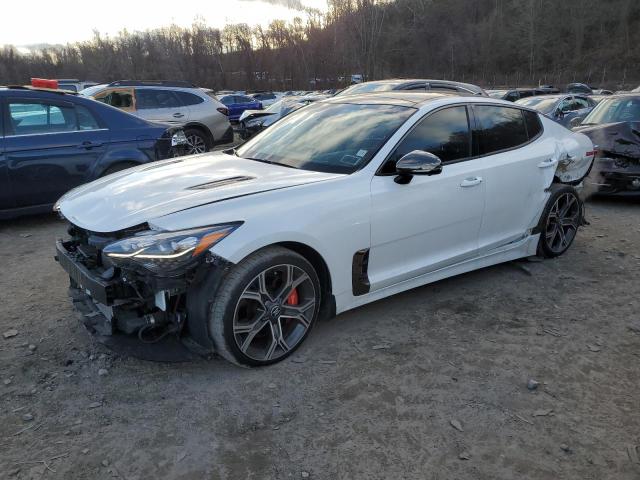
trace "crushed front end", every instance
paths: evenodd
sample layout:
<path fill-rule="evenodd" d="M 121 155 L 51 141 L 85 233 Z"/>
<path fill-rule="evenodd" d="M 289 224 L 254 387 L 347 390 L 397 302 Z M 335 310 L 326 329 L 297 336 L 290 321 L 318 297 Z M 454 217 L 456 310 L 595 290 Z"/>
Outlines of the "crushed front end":
<path fill-rule="evenodd" d="M 68 230 L 69 238 L 56 243 L 56 259 L 70 277 L 70 295 L 76 308 L 83 316 L 83 323 L 91 332 L 103 337 L 130 336 L 145 344 L 157 343 L 168 337 L 187 339 L 187 344 L 200 353 L 212 352 L 206 324 L 206 311 L 197 311 L 190 305 L 189 296 L 198 294 L 196 286 L 213 276 L 220 277 L 230 265 L 227 261 L 212 254 L 209 248 L 237 228 L 238 224 L 232 224 L 174 232 L 155 231 L 144 225 L 114 233 L 101 233 L 91 232 L 70 224 Z"/>

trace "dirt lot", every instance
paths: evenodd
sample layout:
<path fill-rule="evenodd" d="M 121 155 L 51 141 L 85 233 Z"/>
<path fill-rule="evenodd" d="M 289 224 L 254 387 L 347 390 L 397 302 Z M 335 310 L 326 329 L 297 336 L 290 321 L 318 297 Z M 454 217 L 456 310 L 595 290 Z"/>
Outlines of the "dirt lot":
<path fill-rule="evenodd" d="M 298 353 L 282 364 L 259 370 L 240 369 L 218 360 L 178 364 L 160 364 L 118 357 L 94 341 L 74 316 L 66 294 L 67 278 L 53 260 L 53 242 L 65 229 L 52 215 L 0 223 L 1 297 L 0 334 L 15 328 L 17 335 L 0 342 L 0 478 L 111 479 L 297 479 L 640 479 L 640 297 L 640 199 L 594 201 L 588 204 L 589 227 L 584 228 L 569 253 L 554 261 L 513 263 L 489 268 L 408 292 L 321 323 Z M 541 382 L 536 391 L 526 389 L 529 378 Z"/>

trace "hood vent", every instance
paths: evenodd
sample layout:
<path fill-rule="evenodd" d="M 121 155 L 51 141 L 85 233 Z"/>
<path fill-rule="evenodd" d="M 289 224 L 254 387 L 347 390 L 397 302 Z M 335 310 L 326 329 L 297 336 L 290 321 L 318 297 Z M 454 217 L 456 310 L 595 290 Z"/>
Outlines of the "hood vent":
<path fill-rule="evenodd" d="M 205 183 L 189 187 L 187 189 L 196 190 L 201 190 L 217 188 L 231 184 L 242 182 L 255 179 L 255 177 L 245 176 L 237 176 Z"/>

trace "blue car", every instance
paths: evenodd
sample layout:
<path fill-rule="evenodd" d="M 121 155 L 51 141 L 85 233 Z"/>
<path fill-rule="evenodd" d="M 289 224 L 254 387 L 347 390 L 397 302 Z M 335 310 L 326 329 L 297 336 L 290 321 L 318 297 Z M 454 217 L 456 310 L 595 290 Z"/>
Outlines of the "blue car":
<path fill-rule="evenodd" d="M 186 148 L 186 138 L 181 128 L 148 122 L 110 106 L 66 92 L 26 87 L 0 87 L 0 219 L 49 211 L 60 196 L 76 186 L 129 167 L 183 154 Z"/>
<path fill-rule="evenodd" d="M 228 117 L 231 122 L 238 122 L 241 115 L 245 110 L 262 110 L 262 103 L 254 98 L 245 95 L 233 94 L 225 95 L 219 97 L 220 102 L 228 108 Z"/>

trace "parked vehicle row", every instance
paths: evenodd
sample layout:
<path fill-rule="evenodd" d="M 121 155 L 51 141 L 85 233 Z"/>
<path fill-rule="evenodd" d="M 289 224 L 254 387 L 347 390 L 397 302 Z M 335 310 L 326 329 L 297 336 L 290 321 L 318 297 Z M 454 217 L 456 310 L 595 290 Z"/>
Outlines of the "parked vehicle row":
<path fill-rule="evenodd" d="M 312 103 L 284 117 L 238 148 L 158 162 L 123 171 L 70 191 L 54 207 L 68 221 L 70 238 L 57 242 L 57 260 L 70 277 L 73 302 L 84 314 L 84 322 L 91 331 L 116 338 L 131 334 L 150 343 L 170 334 L 189 339 L 200 351 L 215 352 L 234 363 L 252 366 L 268 365 L 286 358 L 300 346 L 319 318 L 334 315 L 414 287 L 487 266 L 535 254 L 554 258 L 569 249 L 582 223 L 582 202 L 573 186 L 584 178 L 594 161 L 593 143 L 584 135 L 570 131 L 533 109 L 487 97 L 401 91 L 337 96 Z"/>

